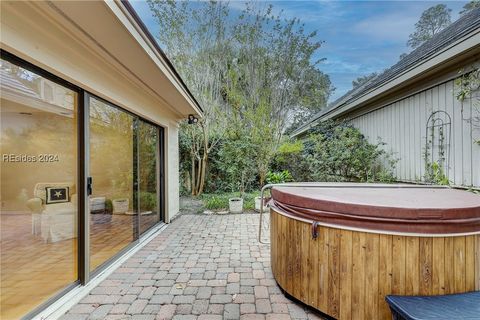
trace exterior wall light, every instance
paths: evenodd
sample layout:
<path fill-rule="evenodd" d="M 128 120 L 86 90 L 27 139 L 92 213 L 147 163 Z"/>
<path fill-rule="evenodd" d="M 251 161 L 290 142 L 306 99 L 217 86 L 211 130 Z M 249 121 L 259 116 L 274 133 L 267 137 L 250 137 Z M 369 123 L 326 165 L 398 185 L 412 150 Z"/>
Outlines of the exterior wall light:
<path fill-rule="evenodd" d="M 188 117 L 188 124 L 196 124 L 198 121 L 198 117 L 197 119 L 194 115 L 190 114 Z"/>

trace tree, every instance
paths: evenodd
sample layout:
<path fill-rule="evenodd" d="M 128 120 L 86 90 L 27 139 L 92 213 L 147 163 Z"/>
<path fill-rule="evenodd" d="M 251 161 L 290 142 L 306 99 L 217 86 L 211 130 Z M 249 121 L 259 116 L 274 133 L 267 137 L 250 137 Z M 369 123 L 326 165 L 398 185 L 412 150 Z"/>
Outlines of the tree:
<path fill-rule="evenodd" d="M 378 73 L 374 72 L 368 75 L 362 76 L 361 76 L 356 79 L 352 81 L 352 86 L 354 89 L 361 86 L 362 85 L 376 77 L 377 77 Z"/>
<path fill-rule="evenodd" d="M 199 120 L 197 125 L 182 125 L 180 130 L 181 138 L 189 148 L 191 167 L 189 178 L 192 195 L 198 195 L 203 192 L 208 161 L 210 153 L 220 140 L 226 124 L 225 111 L 226 106 L 222 94 L 222 85 L 229 59 L 229 49 L 226 31 L 228 12 L 227 4 L 220 2 L 208 2 L 196 9 L 192 9 L 187 2 L 177 2 L 173 0 L 148 0 L 148 4 L 161 30 L 158 34 L 159 39 L 165 51 L 204 109 L 204 117 Z"/>
<path fill-rule="evenodd" d="M 317 39 L 316 32 L 306 33 L 303 25 L 297 18 L 284 19 L 272 13 L 272 6 L 260 6 L 248 2 L 234 27 L 233 36 L 235 47 L 234 56 L 239 58 L 231 65 L 229 82 L 228 95 L 232 100 L 233 119 L 240 120 L 241 128 L 246 128 L 255 149 L 252 158 L 256 163 L 260 186 L 264 184 L 269 165 L 292 115 L 300 111 L 309 110 L 315 112 L 326 105 L 330 89 L 330 79 L 316 67 L 323 59 L 315 61 L 313 56 L 323 43 Z"/>
<path fill-rule="evenodd" d="M 474 9 L 479 8 L 480 8 L 480 0 L 472 0 L 463 6 L 463 10 L 459 12 L 460 15 L 464 15 Z"/>
<path fill-rule="evenodd" d="M 474 134 L 480 132 L 480 68 L 476 67 L 472 67 L 472 69 L 467 72 L 464 70 L 460 70 L 461 76 L 455 80 L 455 96 L 461 103 L 461 108 L 462 120 L 471 125 L 472 129 L 472 138 L 476 144 L 480 145 L 480 138 Z M 464 117 L 464 104 L 472 106 L 470 113 L 465 119 Z"/>
<path fill-rule="evenodd" d="M 418 47 L 426 41 L 430 39 L 446 27 L 451 24 L 451 9 L 447 8 L 445 4 L 439 4 L 429 8 L 423 12 L 419 20 L 415 25 L 415 32 L 410 35 L 408 40 L 407 45 L 414 49 Z"/>
<path fill-rule="evenodd" d="M 149 0 L 149 6 L 160 27 L 159 39 L 168 55 L 205 110 L 205 115 L 196 126 L 181 125 L 182 147 L 189 146 L 189 152 L 182 152 L 182 159 L 189 155 L 191 167 L 188 179 L 191 183 L 192 195 L 203 193 L 209 156 L 224 138 L 236 144 L 243 135 L 249 135 L 248 144 L 237 143 L 242 148 L 246 145 L 253 146 L 248 161 L 255 163 L 260 184 L 264 182 L 270 161 L 291 116 L 301 110 L 317 110 L 325 106 L 331 89 L 329 78 L 316 67 L 322 60 L 315 61 L 313 57 L 322 42 L 316 39 L 316 32 L 306 33 L 303 26 L 298 19 L 284 19 L 272 13 L 272 6 L 265 6 L 249 1 L 240 15 L 230 15 L 228 3 L 214 1 L 193 6 L 187 2 L 178 2 L 171 0 Z M 240 152 L 243 157 L 247 152 Z M 231 173 L 231 177 L 239 176 Z"/>

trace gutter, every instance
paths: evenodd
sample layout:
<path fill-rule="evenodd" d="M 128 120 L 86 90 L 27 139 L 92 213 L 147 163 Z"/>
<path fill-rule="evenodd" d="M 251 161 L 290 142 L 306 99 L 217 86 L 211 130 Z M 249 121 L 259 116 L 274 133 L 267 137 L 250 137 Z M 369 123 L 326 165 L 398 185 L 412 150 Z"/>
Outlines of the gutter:
<path fill-rule="evenodd" d="M 121 3 L 127 11 L 132 17 L 139 26 L 141 30 L 161 57 L 165 62 L 167 66 L 172 72 L 175 77 L 178 81 L 181 86 L 192 100 L 197 108 L 203 113 L 204 111 L 203 109 L 196 99 L 175 68 L 164 52 L 139 16 L 133 7 L 128 0 L 120 0 Z"/>

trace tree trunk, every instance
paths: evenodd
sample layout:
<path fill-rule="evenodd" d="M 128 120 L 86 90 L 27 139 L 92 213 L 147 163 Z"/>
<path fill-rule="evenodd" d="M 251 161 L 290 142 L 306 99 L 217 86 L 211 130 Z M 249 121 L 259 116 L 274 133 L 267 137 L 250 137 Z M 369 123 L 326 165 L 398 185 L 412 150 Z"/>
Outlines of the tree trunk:
<path fill-rule="evenodd" d="M 203 193 L 204 185 L 205 184 L 206 168 L 208 161 L 208 157 L 207 153 L 204 153 L 202 161 L 202 165 L 201 172 L 199 180 L 199 186 L 197 195 L 199 195 Z"/>
<path fill-rule="evenodd" d="M 195 172 L 195 158 L 193 154 L 192 153 L 191 160 L 191 195 L 194 196 L 195 196 L 196 177 Z"/>
<path fill-rule="evenodd" d="M 259 181 L 260 183 L 260 187 L 262 188 L 264 185 L 266 174 L 265 170 L 260 170 L 259 174 L 260 178 L 259 177 L 260 181 Z"/>
<path fill-rule="evenodd" d="M 195 196 L 198 196 L 199 194 L 198 189 L 199 191 L 200 183 L 202 168 L 202 162 L 200 158 L 198 161 L 198 166 L 196 174 L 197 174 L 196 180 L 195 191 Z"/>

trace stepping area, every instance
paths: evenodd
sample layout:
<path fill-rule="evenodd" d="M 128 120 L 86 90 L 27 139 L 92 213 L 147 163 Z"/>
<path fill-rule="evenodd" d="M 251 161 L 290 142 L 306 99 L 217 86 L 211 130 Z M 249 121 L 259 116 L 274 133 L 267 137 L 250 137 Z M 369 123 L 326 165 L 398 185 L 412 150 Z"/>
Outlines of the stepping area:
<path fill-rule="evenodd" d="M 295 319 L 323 319 L 313 311 L 286 298 L 276 284 L 270 268 L 270 246 L 257 241 L 259 214 L 246 213 L 234 215 L 182 215 L 176 219 L 164 230 L 115 271 L 61 318 L 63 320 L 92 319 L 143 319 L 148 320 L 173 319 L 177 320 L 264 319 L 278 320 Z"/>

